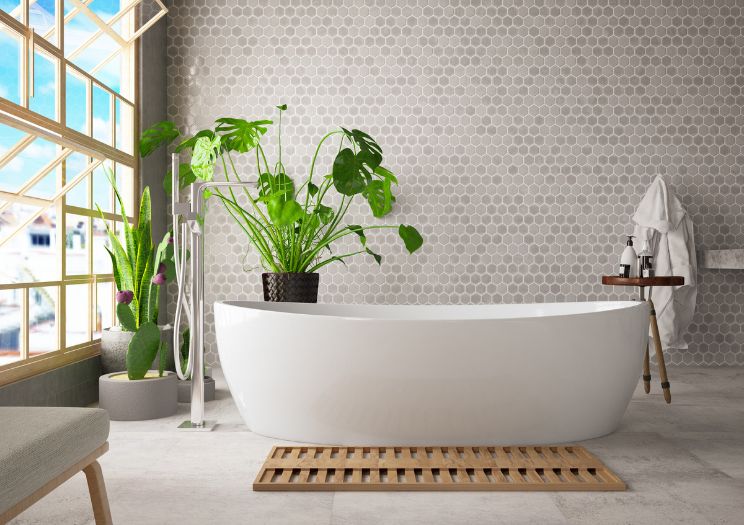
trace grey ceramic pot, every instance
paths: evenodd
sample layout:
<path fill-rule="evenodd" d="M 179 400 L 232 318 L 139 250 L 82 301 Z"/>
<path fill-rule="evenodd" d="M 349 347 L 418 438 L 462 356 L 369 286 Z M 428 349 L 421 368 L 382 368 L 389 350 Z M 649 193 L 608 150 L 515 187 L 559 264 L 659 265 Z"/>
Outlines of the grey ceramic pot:
<path fill-rule="evenodd" d="M 191 403 L 191 380 L 185 380 L 183 381 L 178 381 L 178 403 Z M 206 376 L 204 383 L 204 401 L 213 401 L 215 398 L 215 381 L 213 378 Z"/>
<path fill-rule="evenodd" d="M 99 406 L 107 411 L 111 420 L 125 421 L 155 419 L 172 415 L 177 411 L 178 395 L 178 380 L 175 372 L 165 372 L 163 377 L 154 377 L 133 381 L 126 379 L 126 371 L 102 375 L 99 379 Z M 158 370 L 154 370 L 150 373 L 156 376 Z"/>
<path fill-rule="evenodd" d="M 129 344 L 135 332 L 130 332 L 107 328 L 101 332 L 101 355 L 102 371 L 105 373 L 111 373 L 126 370 L 126 356 Z M 166 370 L 175 371 L 174 358 L 172 350 L 172 329 L 170 325 L 159 326 L 161 333 L 161 339 L 166 345 Z M 157 370 L 159 367 L 159 359 L 157 356 L 152 364 L 151 368 Z"/>

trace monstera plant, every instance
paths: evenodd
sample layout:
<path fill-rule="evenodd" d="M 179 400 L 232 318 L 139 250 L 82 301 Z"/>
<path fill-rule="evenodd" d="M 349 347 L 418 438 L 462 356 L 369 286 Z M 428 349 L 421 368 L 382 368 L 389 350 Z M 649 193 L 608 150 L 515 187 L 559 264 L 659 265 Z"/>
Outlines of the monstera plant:
<path fill-rule="evenodd" d="M 166 360 L 165 345 L 161 344 L 160 329 L 157 324 L 160 286 L 174 277 L 173 249 L 168 232 L 155 250 L 153 243 L 151 227 L 151 201 L 149 188 L 145 187 L 140 200 L 140 208 L 136 226 L 130 225 L 122 199 L 109 173 L 121 214 L 124 242 L 106 225 L 109 244 L 106 248 L 112 261 L 114 280 L 117 288 L 116 299 L 116 313 L 122 330 L 133 333 L 126 354 L 127 377 L 131 380 L 143 379 L 159 354 L 159 376 L 163 375 Z M 99 213 L 105 217 L 99 206 Z"/>
<path fill-rule="evenodd" d="M 179 184 L 182 189 L 195 182 L 211 181 L 219 169 L 227 181 L 243 181 L 250 175 L 238 168 L 238 156 L 247 154 L 253 165 L 254 188 L 215 190 L 206 194 L 209 198 L 221 201 L 259 255 L 264 270 L 264 297 L 268 300 L 289 300 L 313 302 L 317 299 L 317 271 L 333 262 L 343 262 L 354 255 L 367 254 L 381 265 L 382 257 L 369 246 L 368 234 L 377 230 L 396 230 L 408 252 L 413 253 L 423 245 L 423 238 L 414 226 L 403 224 L 346 224 L 345 219 L 353 201 L 364 199 L 373 218 L 383 218 L 392 212 L 395 201 L 394 188 L 398 183 L 396 176 L 384 166 L 382 148 L 370 135 L 357 129 L 337 128 L 325 134 L 318 143 L 304 180 L 293 178 L 282 160 L 281 118 L 288 106 L 277 106 L 279 113 L 276 162 L 271 163 L 261 142 L 273 121 L 267 120 L 250 121 L 238 118 L 217 118 L 214 127 L 184 138 L 172 122 L 160 122 L 145 131 L 140 142 L 140 154 L 147 156 L 160 147 L 182 138 L 174 150 L 188 154 L 190 160 L 180 165 Z M 322 149 L 332 145 L 337 151 L 330 172 L 320 169 L 317 162 Z M 333 252 L 333 246 L 349 235 L 359 240 L 358 248 L 342 253 Z M 172 191 L 170 175 L 165 178 L 166 192 Z M 303 290 L 311 289 L 310 293 L 291 294 L 298 287 Z"/>

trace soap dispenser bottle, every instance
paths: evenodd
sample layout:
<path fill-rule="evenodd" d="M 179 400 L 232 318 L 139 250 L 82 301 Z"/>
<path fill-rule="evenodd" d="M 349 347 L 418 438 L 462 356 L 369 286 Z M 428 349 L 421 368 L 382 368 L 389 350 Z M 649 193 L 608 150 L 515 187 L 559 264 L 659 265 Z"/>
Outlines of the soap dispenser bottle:
<path fill-rule="evenodd" d="M 627 238 L 626 246 L 622 254 L 619 269 L 619 276 L 624 278 L 635 277 L 636 270 L 638 262 L 638 257 L 633 245 L 633 240 L 634 236 L 630 235 Z"/>
<path fill-rule="evenodd" d="M 639 276 L 643 278 L 649 278 L 654 277 L 653 262 L 653 255 L 649 248 L 649 244 L 648 240 L 644 240 L 641 251 L 638 255 L 640 260 L 639 267 Z"/>

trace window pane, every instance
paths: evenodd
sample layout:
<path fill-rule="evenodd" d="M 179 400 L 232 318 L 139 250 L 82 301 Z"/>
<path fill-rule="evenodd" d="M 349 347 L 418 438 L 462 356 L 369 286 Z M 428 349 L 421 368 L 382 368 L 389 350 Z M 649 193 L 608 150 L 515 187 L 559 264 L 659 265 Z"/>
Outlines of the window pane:
<path fill-rule="evenodd" d="M 87 134 L 87 90 L 86 81 L 81 77 L 74 73 L 73 69 L 68 66 L 66 74 L 66 126 L 82 133 Z"/>
<path fill-rule="evenodd" d="M 57 66 L 58 60 L 46 54 L 39 51 L 40 47 L 36 46 L 36 51 L 34 54 L 34 87 L 33 96 L 29 96 L 29 109 L 52 120 L 57 120 L 56 96 L 57 90 Z"/>
<path fill-rule="evenodd" d="M 113 326 L 113 294 L 114 286 L 112 282 L 97 283 L 97 305 L 95 315 L 94 330 L 93 339 L 99 338 L 102 330 Z"/>
<path fill-rule="evenodd" d="M 21 300 L 23 290 L 0 290 L 0 365 L 11 363 L 20 359 L 21 315 Z"/>
<path fill-rule="evenodd" d="M 68 205 L 88 208 L 88 188 L 90 175 L 82 180 L 66 194 L 66 202 Z M 71 180 L 85 169 L 88 163 L 88 157 L 78 153 L 73 153 L 66 161 L 66 180 Z"/>
<path fill-rule="evenodd" d="M 93 171 L 93 209 L 97 209 L 96 206 L 98 206 L 104 211 L 113 211 L 113 190 L 106 171 L 111 168 L 109 163 L 105 163 L 104 165 L 100 166 Z"/>
<path fill-rule="evenodd" d="M 39 35 L 56 45 L 57 43 L 57 37 L 55 29 L 55 0 L 37 0 L 29 6 L 29 13 L 30 25 L 35 31 Z"/>
<path fill-rule="evenodd" d="M 9 100 L 20 105 L 20 71 L 21 47 L 20 38 L 15 32 L 11 31 L 0 23 L 0 71 L 2 71 L 0 78 L 0 96 Z"/>
<path fill-rule="evenodd" d="M 93 90 L 93 138 L 112 146 L 112 132 L 111 97 L 109 93 L 99 87 L 94 85 Z"/>
<path fill-rule="evenodd" d="M 90 340 L 88 332 L 90 299 L 89 301 L 89 284 L 82 284 L 78 285 L 69 285 L 65 286 L 66 294 L 66 344 L 68 347 L 86 342 Z"/>
<path fill-rule="evenodd" d="M 106 230 L 105 221 L 101 219 L 93 219 L 93 273 L 98 274 L 111 274 L 113 271 L 110 257 L 106 249 L 109 245 L 108 235 Z"/>
<path fill-rule="evenodd" d="M 133 111 L 130 105 L 116 98 L 116 148 L 130 154 L 133 153 L 132 143 L 133 131 L 132 133 L 133 121 Z"/>
<path fill-rule="evenodd" d="M 36 138 L 22 149 L 9 163 L 0 168 L 0 188 L 9 191 L 17 191 L 36 174 L 57 155 L 57 146 L 50 142 L 40 138 Z"/>
<path fill-rule="evenodd" d="M 133 171 L 131 168 L 117 164 L 116 168 L 117 178 L 117 187 L 123 202 L 125 210 L 128 216 L 134 217 L 138 214 L 133 202 Z M 121 212 L 117 201 L 115 204 L 115 208 L 117 215 Z"/>
<path fill-rule="evenodd" d="M 57 311 L 58 287 L 29 288 L 29 357 L 59 349 L 56 315 Z"/>
<path fill-rule="evenodd" d="M 59 248 L 57 242 L 56 215 L 54 208 L 48 208 L 17 233 L 13 234 L 18 228 L 38 212 L 39 208 L 21 204 L 13 204 L 0 200 L 0 261 L 0 283 L 35 282 L 59 279 Z"/>
<path fill-rule="evenodd" d="M 82 275 L 90 273 L 89 262 L 89 224 L 90 220 L 88 217 L 71 214 L 67 214 L 66 221 L 66 271 L 67 275 Z"/>

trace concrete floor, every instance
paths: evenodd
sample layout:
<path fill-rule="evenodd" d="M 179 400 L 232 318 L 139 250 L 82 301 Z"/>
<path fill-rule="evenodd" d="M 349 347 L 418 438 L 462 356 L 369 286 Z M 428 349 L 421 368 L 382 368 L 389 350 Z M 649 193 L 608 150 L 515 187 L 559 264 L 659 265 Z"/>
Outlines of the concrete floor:
<path fill-rule="evenodd" d="M 177 417 L 147 422 L 112 422 L 109 452 L 101 460 L 115 522 L 119 524 L 357 524 L 582 523 L 703 524 L 744 523 L 744 368 L 669 368 L 674 404 L 666 405 L 655 382 L 652 395 L 645 395 L 640 385 L 617 433 L 583 443 L 626 481 L 630 490 L 620 493 L 254 493 L 250 486 L 265 456 L 276 441 L 250 433 L 243 424 L 222 381 L 218 381 L 218 400 L 208 404 L 208 415 L 221 423 L 213 433 L 178 433 L 173 428 L 187 416 L 188 405 L 181 406 Z M 84 476 L 79 474 L 16 519 L 13 524 L 82 524 L 93 523 Z"/>

